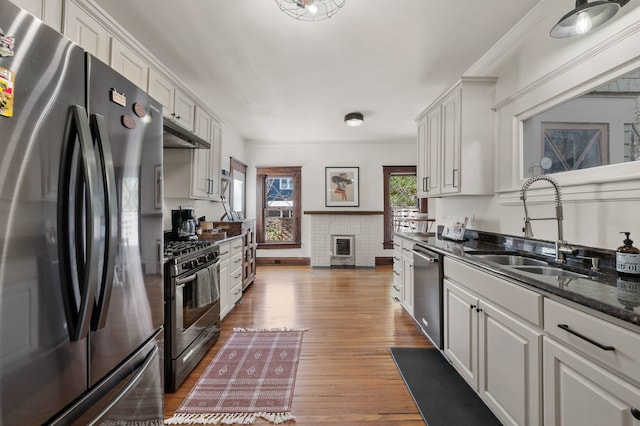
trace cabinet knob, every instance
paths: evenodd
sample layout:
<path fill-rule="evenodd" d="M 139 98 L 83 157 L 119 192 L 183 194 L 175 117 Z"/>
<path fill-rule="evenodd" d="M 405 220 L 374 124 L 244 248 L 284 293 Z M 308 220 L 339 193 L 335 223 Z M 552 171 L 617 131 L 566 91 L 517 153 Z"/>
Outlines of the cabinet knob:
<path fill-rule="evenodd" d="M 475 305 L 470 305 L 470 309 L 475 309 L 478 307 Z"/>
<path fill-rule="evenodd" d="M 632 415 L 635 419 L 640 420 L 640 410 L 637 409 L 632 407 L 630 410 Z"/>
<path fill-rule="evenodd" d="M 477 313 L 482 312 L 482 309 L 480 308 L 476 308 L 476 312 L 479 312 Z"/>

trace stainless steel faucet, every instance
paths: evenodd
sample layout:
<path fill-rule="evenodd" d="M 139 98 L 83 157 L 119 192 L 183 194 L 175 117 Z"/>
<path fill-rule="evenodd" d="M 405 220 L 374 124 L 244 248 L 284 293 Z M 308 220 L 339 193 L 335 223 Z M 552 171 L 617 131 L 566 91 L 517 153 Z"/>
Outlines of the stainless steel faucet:
<path fill-rule="evenodd" d="M 551 177 L 544 175 L 530 177 L 522 186 L 520 198 L 522 200 L 525 213 L 524 225 L 523 229 L 525 238 L 532 238 L 533 234 L 530 222 L 534 220 L 557 220 L 558 232 L 557 240 L 555 243 L 555 260 L 560 263 L 566 263 L 566 254 L 574 254 L 578 251 L 572 247 L 563 239 L 563 212 L 562 208 L 560 187 L 556 180 Z M 526 202 L 526 192 L 532 184 L 540 180 L 544 180 L 551 183 L 555 190 L 555 199 L 556 217 L 534 218 L 530 218 L 528 212 Z"/>

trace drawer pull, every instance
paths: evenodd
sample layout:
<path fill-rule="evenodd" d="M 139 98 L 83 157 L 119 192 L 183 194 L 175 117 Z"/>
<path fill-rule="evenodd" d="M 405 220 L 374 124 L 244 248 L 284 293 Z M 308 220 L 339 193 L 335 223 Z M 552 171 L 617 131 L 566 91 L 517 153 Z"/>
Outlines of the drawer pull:
<path fill-rule="evenodd" d="M 398 287 L 394 286 L 393 285 L 393 289 L 399 292 L 400 290 Z"/>
<path fill-rule="evenodd" d="M 568 325 L 564 324 L 558 324 L 558 327 L 594 345 L 605 351 L 614 351 L 616 347 L 603 345 L 581 334 L 570 329 Z"/>
<path fill-rule="evenodd" d="M 640 420 L 640 410 L 639 410 L 635 408 L 631 408 L 630 410 L 632 415 L 635 419 Z"/>

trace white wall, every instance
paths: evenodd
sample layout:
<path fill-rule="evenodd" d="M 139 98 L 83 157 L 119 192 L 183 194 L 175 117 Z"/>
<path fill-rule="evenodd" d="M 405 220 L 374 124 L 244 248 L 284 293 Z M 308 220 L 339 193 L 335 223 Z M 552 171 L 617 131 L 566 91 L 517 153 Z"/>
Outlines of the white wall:
<path fill-rule="evenodd" d="M 256 205 L 255 190 L 256 186 L 255 167 L 274 166 L 302 166 L 302 211 L 323 210 L 349 210 L 384 211 L 383 178 L 383 166 L 416 165 L 416 139 L 396 141 L 374 141 L 363 143 L 303 143 L 299 144 L 252 142 L 247 142 L 247 153 L 250 166 L 247 175 L 247 196 L 248 217 L 256 217 Z M 359 208 L 325 208 L 325 167 L 359 167 L 360 183 L 359 189 L 360 197 Z M 301 249 L 258 250 L 258 257 L 310 257 L 310 216 L 302 214 L 302 245 Z M 383 248 L 383 218 L 380 214 L 380 229 L 376 238 L 375 256 L 390 256 Z"/>
<path fill-rule="evenodd" d="M 542 0 L 538 6 L 513 30 L 468 71 L 469 76 L 498 76 L 496 91 L 496 195 L 485 197 L 463 197 L 444 198 L 434 201 L 437 217 L 440 221 L 447 215 L 456 214 L 470 216 L 472 228 L 521 236 L 524 213 L 518 194 L 523 181 L 520 153 L 523 149 L 521 121 L 560 103 L 586 92 L 616 77 L 640 67 L 640 0 L 631 0 L 609 23 L 584 36 L 565 39 L 552 39 L 549 35 L 550 29 L 562 15 L 575 7 L 574 0 Z M 613 249 L 621 245 L 620 231 L 631 231 L 636 240 L 640 241 L 640 162 L 634 162 L 578 171 L 554 174 L 562 187 L 564 211 L 564 237 L 572 243 Z M 544 183 L 535 183 L 527 199 L 532 217 L 553 216 L 553 194 Z M 535 238 L 555 240 L 557 231 L 555 221 L 533 222 Z"/>

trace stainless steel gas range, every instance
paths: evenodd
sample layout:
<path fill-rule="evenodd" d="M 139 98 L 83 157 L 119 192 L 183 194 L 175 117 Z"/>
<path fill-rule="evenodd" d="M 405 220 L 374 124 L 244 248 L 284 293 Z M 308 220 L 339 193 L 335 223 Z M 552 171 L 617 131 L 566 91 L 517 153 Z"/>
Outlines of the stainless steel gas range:
<path fill-rule="evenodd" d="M 220 290 L 219 283 L 220 271 L 219 246 L 211 241 L 167 241 L 164 247 L 165 269 L 165 391 L 174 392 L 181 384 L 215 342 L 220 334 Z"/>

